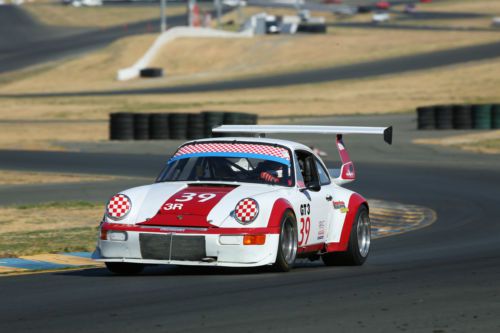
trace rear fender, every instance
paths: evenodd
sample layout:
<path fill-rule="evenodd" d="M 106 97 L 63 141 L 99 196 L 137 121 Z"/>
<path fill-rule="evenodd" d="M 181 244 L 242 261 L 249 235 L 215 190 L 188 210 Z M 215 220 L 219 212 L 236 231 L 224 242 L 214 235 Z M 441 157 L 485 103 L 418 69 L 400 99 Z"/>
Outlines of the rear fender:
<path fill-rule="evenodd" d="M 360 195 L 354 192 L 349 198 L 348 209 L 342 228 L 342 229 L 339 241 L 328 243 L 326 245 L 326 252 L 341 252 L 346 251 L 348 246 L 350 235 L 355 219 L 357 213 L 360 206 L 364 205 L 368 208 L 368 204 L 365 198 Z"/>

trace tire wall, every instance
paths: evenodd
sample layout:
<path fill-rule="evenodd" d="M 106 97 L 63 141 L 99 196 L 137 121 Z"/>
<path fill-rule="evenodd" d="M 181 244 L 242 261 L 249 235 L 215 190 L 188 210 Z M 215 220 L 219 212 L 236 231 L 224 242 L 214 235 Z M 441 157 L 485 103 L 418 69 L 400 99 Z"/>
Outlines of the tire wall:
<path fill-rule="evenodd" d="M 199 139 L 213 136 L 212 129 L 223 124 L 244 125 L 256 125 L 259 117 L 255 114 L 236 112 L 205 111 L 200 113 L 128 113 L 122 112 L 110 114 L 109 123 L 109 136 L 110 140 L 166 140 L 170 139 L 174 140 Z M 238 136 L 239 133 L 229 133 L 230 136 Z"/>
<path fill-rule="evenodd" d="M 484 130 L 485 129 L 496 129 L 500 128 L 500 104 L 476 104 L 472 105 L 464 104 L 458 104 L 454 105 L 446 105 L 424 106 L 417 107 L 416 111 L 417 115 L 417 129 L 422 130 L 427 130 L 436 129 L 440 130 L 457 129 L 461 130 L 476 129 Z"/>

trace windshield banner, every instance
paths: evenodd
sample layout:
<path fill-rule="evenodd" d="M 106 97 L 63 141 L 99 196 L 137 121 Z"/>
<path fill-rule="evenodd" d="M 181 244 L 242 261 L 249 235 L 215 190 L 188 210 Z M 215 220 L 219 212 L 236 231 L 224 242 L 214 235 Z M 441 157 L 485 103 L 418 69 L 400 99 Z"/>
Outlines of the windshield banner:
<path fill-rule="evenodd" d="M 206 157 L 210 156 L 217 157 L 228 157 L 251 158 L 257 158 L 275 161 L 286 165 L 290 165 L 290 155 L 288 149 L 278 146 L 256 144 L 234 143 L 198 143 L 196 144 L 191 144 L 181 147 L 168 162 L 168 164 L 180 159 L 194 157 Z"/>

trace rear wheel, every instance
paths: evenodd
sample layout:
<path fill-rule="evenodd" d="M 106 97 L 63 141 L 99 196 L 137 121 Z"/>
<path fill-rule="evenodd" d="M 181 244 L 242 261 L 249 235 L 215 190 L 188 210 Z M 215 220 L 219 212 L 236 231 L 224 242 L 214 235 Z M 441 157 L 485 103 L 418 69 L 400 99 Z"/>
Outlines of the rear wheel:
<path fill-rule="evenodd" d="M 343 252 L 336 252 L 323 254 L 322 259 L 325 264 L 329 266 L 336 265 L 362 265 L 368 256 L 371 242 L 371 225 L 367 207 L 363 205 L 358 208 L 358 210 L 351 231 L 347 251 Z"/>
<path fill-rule="evenodd" d="M 108 270 L 115 274 L 120 275 L 134 275 L 138 274 L 143 271 L 145 265 L 141 264 L 132 263 L 116 262 L 106 262 L 105 264 Z"/>
<path fill-rule="evenodd" d="M 295 217 L 290 211 L 286 211 L 282 218 L 281 225 L 280 237 L 278 247 L 278 251 L 276 261 L 274 265 L 277 271 L 286 272 L 290 271 L 293 267 L 296 258 L 297 252 L 298 242 L 297 237 L 297 225 Z"/>

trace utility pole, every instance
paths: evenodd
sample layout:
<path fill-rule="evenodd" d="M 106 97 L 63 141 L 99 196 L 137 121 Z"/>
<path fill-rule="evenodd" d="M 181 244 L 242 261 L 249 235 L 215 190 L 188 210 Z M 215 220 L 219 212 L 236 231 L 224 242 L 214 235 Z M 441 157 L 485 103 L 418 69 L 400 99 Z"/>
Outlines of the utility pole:
<path fill-rule="evenodd" d="M 217 15 L 217 27 L 221 28 L 221 21 L 222 11 L 221 0 L 214 0 L 214 5 L 216 9 Z"/>
<path fill-rule="evenodd" d="M 160 30 L 161 32 L 165 32 L 167 27 L 167 23 L 166 8 L 166 4 L 167 0 L 161 0 L 160 3 L 160 11 L 161 19 Z"/>

